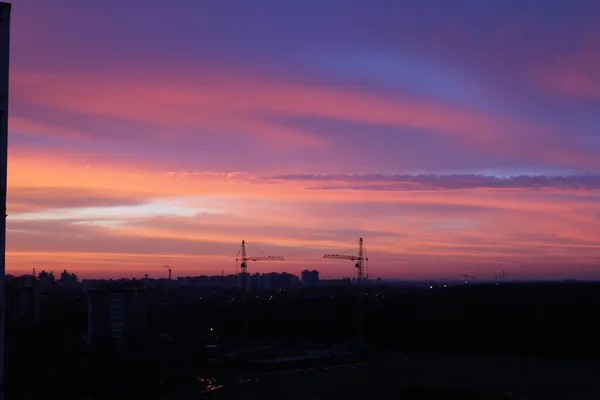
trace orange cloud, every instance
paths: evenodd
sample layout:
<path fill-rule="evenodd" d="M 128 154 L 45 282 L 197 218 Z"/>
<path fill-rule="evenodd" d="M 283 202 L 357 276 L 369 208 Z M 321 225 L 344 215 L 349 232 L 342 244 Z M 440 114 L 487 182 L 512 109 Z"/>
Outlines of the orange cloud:
<path fill-rule="evenodd" d="M 32 154 L 17 152 L 11 156 L 7 256 L 9 271 L 26 272 L 35 267 L 64 266 L 88 275 L 102 270 L 106 274 L 140 274 L 153 265 L 172 264 L 183 274 L 233 272 L 235 255 L 241 239 L 249 240 L 250 248 L 285 256 L 289 263 L 256 265 L 252 271 L 300 269 L 308 264 L 330 275 L 349 275 L 352 271 L 344 266 L 323 261 L 321 255 L 328 251 L 355 252 L 347 243 L 359 235 L 365 237 L 373 272 L 390 276 L 438 275 L 449 273 L 448 267 L 461 265 L 477 274 L 494 274 L 499 265 L 509 262 L 522 271 L 535 270 L 537 265 L 579 265 L 582 271 L 597 262 L 600 239 L 595 191 L 584 193 L 562 189 L 560 193 L 532 191 L 525 187 L 518 191 L 500 192 L 484 187 L 446 191 L 427 191 L 317 190 L 314 182 L 287 181 L 273 182 L 238 173 L 164 171 L 152 164 L 108 163 L 99 159 L 69 159 L 60 154 Z"/>
<path fill-rule="evenodd" d="M 295 200 L 329 202 L 360 202 L 367 198 L 371 202 L 386 202 L 393 201 L 407 203 L 440 204 L 452 204 L 476 206 L 482 205 L 507 209 L 536 210 L 543 208 L 553 209 L 566 206 L 581 205 L 577 198 L 548 200 L 541 196 L 527 198 L 528 194 L 500 197 L 496 192 L 459 190 L 446 193 L 441 198 L 439 193 L 430 191 L 407 193 L 399 191 L 365 190 L 354 190 L 350 188 L 341 188 L 337 190 L 318 190 L 321 182 L 302 182 L 286 181 L 275 184 L 269 181 L 238 174 L 239 178 L 225 179 L 213 172 L 198 172 L 194 173 L 163 170 L 149 160 L 145 162 L 121 160 L 107 161 L 99 155 L 95 158 L 66 151 L 62 153 L 31 152 L 15 148 L 9 159 L 9 184 L 12 191 L 21 188 L 67 189 L 78 190 L 88 189 L 97 193 L 118 194 L 139 199 L 147 199 L 167 197 L 194 197 L 207 196 L 233 199 L 262 201 L 266 199 L 273 201 Z M 240 205 L 236 202 L 233 207 Z"/>

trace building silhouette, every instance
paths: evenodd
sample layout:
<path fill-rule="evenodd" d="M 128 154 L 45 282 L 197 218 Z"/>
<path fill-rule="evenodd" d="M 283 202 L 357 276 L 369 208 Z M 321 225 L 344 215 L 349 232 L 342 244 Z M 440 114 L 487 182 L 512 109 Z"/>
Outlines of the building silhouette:
<path fill-rule="evenodd" d="M 6 311 L 7 317 L 12 319 L 15 323 L 31 325 L 39 323 L 40 313 L 40 299 L 39 282 L 34 275 L 25 275 L 18 277 L 7 275 L 5 281 L 5 293 Z"/>
<path fill-rule="evenodd" d="M 318 286 L 319 282 L 319 271 L 315 270 L 310 271 L 308 270 L 304 270 L 301 274 L 301 280 L 304 287 L 314 287 Z"/>
<path fill-rule="evenodd" d="M 90 344 L 103 340 L 110 339 L 117 348 L 123 347 L 127 342 L 143 333 L 147 322 L 147 288 L 127 288 L 113 287 L 109 288 L 89 289 L 87 296 L 87 329 L 86 342 Z"/>
<path fill-rule="evenodd" d="M 254 291 L 264 291 L 282 289 L 290 289 L 298 287 L 300 282 L 297 276 L 286 272 L 280 273 L 271 272 L 273 273 L 262 273 L 264 274 L 256 273 L 250 277 L 250 288 Z"/>
<path fill-rule="evenodd" d="M 64 285 L 72 286 L 78 283 L 77 275 L 74 273 L 69 273 L 66 269 L 61 273 L 60 282 L 63 286 Z"/>
<path fill-rule="evenodd" d="M 51 272 L 47 272 L 43 269 L 39 274 L 38 276 L 39 284 L 41 288 L 47 288 L 55 284 L 55 277 L 52 271 Z"/>

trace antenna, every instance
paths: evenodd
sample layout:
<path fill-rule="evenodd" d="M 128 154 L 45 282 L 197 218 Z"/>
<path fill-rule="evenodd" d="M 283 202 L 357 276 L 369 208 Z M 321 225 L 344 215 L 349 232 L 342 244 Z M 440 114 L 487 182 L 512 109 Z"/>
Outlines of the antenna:
<path fill-rule="evenodd" d="M 168 265 L 164 265 L 163 268 L 167 268 L 168 270 L 168 280 L 171 280 L 172 278 L 172 270 L 170 266 Z"/>

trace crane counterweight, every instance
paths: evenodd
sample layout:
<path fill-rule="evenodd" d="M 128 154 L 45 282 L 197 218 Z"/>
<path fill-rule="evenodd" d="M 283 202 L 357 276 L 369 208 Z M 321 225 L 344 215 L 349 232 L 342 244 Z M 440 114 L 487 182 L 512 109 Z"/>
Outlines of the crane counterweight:
<path fill-rule="evenodd" d="M 343 259 L 353 261 L 357 261 L 355 264 L 355 268 L 357 268 L 357 283 L 360 284 L 364 281 L 364 268 L 368 258 L 364 256 L 363 242 L 363 238 L 359 238 L 359 251 L 357 256 L 352 255 L 332 254 L 325 254 L 322 258 L 333 259 Z"/>

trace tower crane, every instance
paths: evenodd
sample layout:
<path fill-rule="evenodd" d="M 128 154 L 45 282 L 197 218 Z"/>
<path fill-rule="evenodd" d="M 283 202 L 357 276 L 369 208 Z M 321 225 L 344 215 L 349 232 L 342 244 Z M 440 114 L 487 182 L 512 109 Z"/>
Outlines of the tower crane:
<path fill-rule="evenodd" d="M 247 256 L 245 240 L 242 240 L 241 249 L 241 258 L 236 258 L 236 262 L 241 261 L 240 267 L 241 283 L 243 290 L 247 290 L 248 286 L 247 277 L 247 261 L 263 261 L 284 260 L 284 256 Z"/>
<path fill-rule="evenodd" d="M 496 275 L 497 280 L 504 281 L 506 280 L 506 276 L 508 275 L 508 272 L 504 270 L 502 270 L 500 274 Z"/>
<path fill-rule="evenodd" d="M 355 261 L 355 266 L 357 270 L 357 310 L 356 315 L 357 319 L 356 324 L 356 340 L 359 351 L 363 351 L 364 343 L 364 318 L 363 295 L 364 286 L 362 285 L 364 276 L 364 268 L 369 259 L 365 255 L 363 244 L 363 239 L 362 236 L 359 240 L 358 256 L 337 254 L 325 254 L 322 258 L 333 259 L 341 259 Z M 368 277 L 368 270 L 366 276 Z"/>
<path fill-rule="evenodd" d="M 357 284 L 362 284 L 364 277 L 364 267 L 366 266 L 366 262 L 368 262 L 368 258 L 364 256 L 363 242 L 363 238 L 359 238 L 359 250 L 357 256 L 350 255 L 332 254 L 325 254 L 322 258 L 333 259 L 343 259 L 347 260 L 356 261 L 355 266 L 357 270 Z M 368 272 L 367 270 L 366 278 L 368 278 Z"/>
<path fill-rule="evenodd" d="M 465 283 L 468 283 L 469 280 L 472 280 L 476 278 L 476 276 L 473 276 L 468 274 L 464 274 L 463 276 L 465 279 Z"/>

